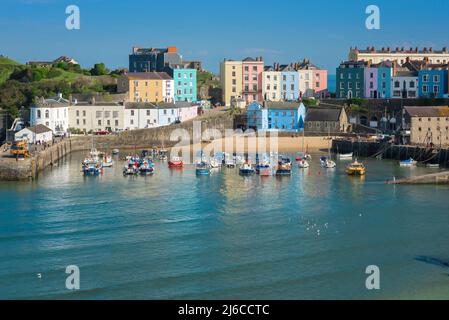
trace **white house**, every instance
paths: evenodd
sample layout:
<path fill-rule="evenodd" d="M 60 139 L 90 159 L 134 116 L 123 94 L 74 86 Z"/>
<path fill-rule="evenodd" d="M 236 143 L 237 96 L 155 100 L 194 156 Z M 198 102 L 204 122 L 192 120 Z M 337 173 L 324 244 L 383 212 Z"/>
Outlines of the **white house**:
<path fill-rule="evenodd" d="M 144 103 L 131 102 L 125 103 L 124 112 L 124 129 L 129 130 L 159 127 L 158 115 L 158 111 L 155 105 L 151 103 Z"/>
<path fill-rule="evenodd" d="M 53 131 L 49 128 L 44 125 L 40 124 L 37 125 L 32 127 L 25 128 L 15 133 L 15 139 L 16 141 L 20 141 L 24 140 L 28 142 L 33 144 L 37 142 L 38 141 L 43 142 L 47 142 L 52 141 L 53 137 Z"/>
<path fill-rule="evenodd" d="M 64 99 L 60 93 L 58 97 L 49 99 L 39 98 L 37 102 L 31 107 L 30 114 L 30 122 L 33 127 L 40 124 L 45 126 L 51 129 L 55 133 L 63 133 L 67 132 L 69 124 L 69 111 L 68 109 L 70 104 L 68 100 Z"/>
<path fill-rule="evenodd" d="M 411 71 L 398 71 L 396 75 L 392 79 L 392 86 L 391 90 L 393 98 L 418 98 L 418 73 Z"/>
<path fill-rule="evenodd" d="M 69 127 L 82 130 L 86 132 L 95 131 L 106 131 L 115 132 L 124 130 L 124 105 L 120 103 L 97 103 L 92 101 L 90 102 L 82 102 L 80 103 L 76 102 L 69 106 Z"/>

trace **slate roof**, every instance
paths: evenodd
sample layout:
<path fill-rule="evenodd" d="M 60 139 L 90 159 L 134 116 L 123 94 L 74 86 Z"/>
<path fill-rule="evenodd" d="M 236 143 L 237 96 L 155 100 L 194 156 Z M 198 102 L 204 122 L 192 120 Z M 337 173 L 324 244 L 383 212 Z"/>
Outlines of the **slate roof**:
<path fill-rule="evenodd" d="M 137 72 L 135 73 L 128 73 L 127 72 L 126 77 L 131 80 L 172 80 L 172 76 L 171 78 L 166 72 Z"/>
<path fill-rule="evenodd" d="M 40 124 L 37 125 L 32 127 L 25 128 L 36 134 L 39 134 L 47 132 L 52 131 L 51 129 L 44 125 Z"/>
<path fill-rule="evenodd" d="M 430 107 L 428 106 L 416 106 L 410 107 L 406 106 L 405 108 L 404 106 L 405 111 L 412 117 L 449 117 L 449 107 L 447 106 Z"/>
<path fill-rule="evenodd" d="M 169 109 L 184 108 L 189 107 L 194 105 L 193 103 L 182 101 L 174 103 L 170 102 L 150 103 L 152 102 L 126 102 L 125 105 L 125 109 Z"/>
<path fill-rule="evenodd" d="M 297 109 L 300 107 L 300 103 L 298 102 L 274 102 L 268 101 L 266 102 L 265 103 L 265 108 L 268 109 L 273 109 L 290 110 Z"/>
<path fill-rule="evenodd" d="M 310 107 L 307 109 L 305 121 L 328 121 L 337 122 L 340 120 L 340 116 L 343 108 L 330 108 L 314 107 Z"/>

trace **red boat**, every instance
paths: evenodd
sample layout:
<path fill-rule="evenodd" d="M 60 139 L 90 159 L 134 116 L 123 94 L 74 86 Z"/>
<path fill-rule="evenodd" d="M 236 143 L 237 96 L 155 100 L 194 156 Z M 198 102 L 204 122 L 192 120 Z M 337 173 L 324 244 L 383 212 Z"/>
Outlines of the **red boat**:
<path fill-rule="evenodd" d="M 181 158 L 177 157 L 173 157 L 168 163 L 169 168 L 182 168 L 183 166 L 183 162 Z"/>

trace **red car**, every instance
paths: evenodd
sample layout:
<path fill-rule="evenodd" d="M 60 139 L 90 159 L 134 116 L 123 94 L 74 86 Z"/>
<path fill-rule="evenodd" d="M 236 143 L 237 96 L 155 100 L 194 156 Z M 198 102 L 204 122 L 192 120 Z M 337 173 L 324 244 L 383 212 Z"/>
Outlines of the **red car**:
<path fill-rule="evenodd" d="M 96 134 L 94 135 L 110 135 L 111 133 L 112 132 L 104 131 L 99 131 L 94 133 Z"/>

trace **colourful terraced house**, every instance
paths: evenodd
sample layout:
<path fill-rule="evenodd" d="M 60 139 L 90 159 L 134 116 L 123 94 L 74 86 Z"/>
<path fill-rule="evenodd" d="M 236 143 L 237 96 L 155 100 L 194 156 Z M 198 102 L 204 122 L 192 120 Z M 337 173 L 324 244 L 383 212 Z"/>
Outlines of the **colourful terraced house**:
<path fill-rule="evenodd" d="M 431 64 L 433 65 L 428 65 L 418 72 L 418 84 L 419 88 L 418 92 L 420 97 L 429 98 L 444 98 L 448 93 L 448 64 Z"/>
<path fill-rule="evenodd" d="M 253 101 L 248 107 L 247 114 L 247 120 L 248 128 L 260 131 L 269 131 L 292 132 L 301 132 L 304 128 L 304 124 L 306 112 L 306 108 L 302 103 L 292 102 L 268 102 L 268 101 L 261 104 Z"/>

